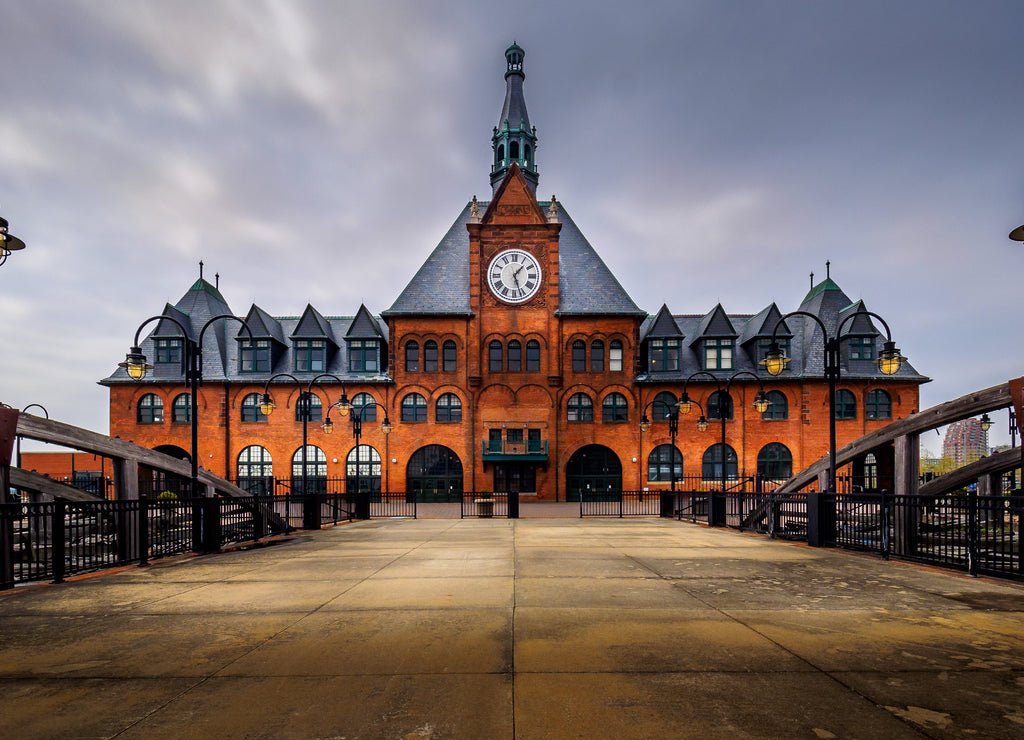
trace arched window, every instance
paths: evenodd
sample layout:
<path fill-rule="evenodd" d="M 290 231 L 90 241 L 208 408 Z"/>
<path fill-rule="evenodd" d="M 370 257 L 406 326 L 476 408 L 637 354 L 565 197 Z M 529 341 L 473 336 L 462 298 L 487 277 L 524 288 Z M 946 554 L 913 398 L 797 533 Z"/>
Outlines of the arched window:
<path fill-rule="evenodd" d="M 455 452 L 443 445 L 429 445 L 416 451 L 409 459 L 406 470 L 407 494 L 412 496 L 414 500 L 421 502 L 436 502 L 441 501 L 458 502 L 461 498 L 463 486 L 463 470 L 461 461 Z"/>
<path fill-rule="evenodd" d="M 591 355 L 590 368 L 591 372 L 604 372 L 605 348 L 603 340 L 594 340 L 591 344 Z"/>
<path fill-rule="evenodd" d="M 541 356 L 540 349 L 540 343 L 536 340 L 528 340 L 526 347 L 526 368 L 527 372 L 540 372 L 540 360 Z"/>
<path fill-rule="evenodd" d="M 623 422 L 628 421 L 628 406 L 626 398 L 620 393 L 615 392 L 607 395 L 603 401 L 602 406 L 602 422 Z"/>
<path fill-rule="evenodd" d="M 519 159 L 519 142 L 514 140 L 509 143 L 509 159 Z"/>
<path fill-rule="evenodd" d="M 377 420 L 377 407 L 375 403 L 375 399 L 368 393 L 362 392 L 354 396 L 351 402 L 352 406 L 351 414 L 361 414 L 362 421 L 371 422 Z"/>
<path fill-rule="evenodd" d="M 670 392 L 665 391 L 657 393 L 651 406 L 652 414 L 651 421 L 656 421 L 668 419 L 677 403 L 677 398 Z"/>
<path fill-rule="evenodd" d="M 872 453 L 868 453 L 864 460 L 864 475 L 863 486 L 864 490 L 878 490 L 879 486 L 879 475 L 877 457 Z"/>
<path fill-rule="evenodd" d="M 521 372 L 522 368 L 522 344 L 517 340 L 509 340 L 507 347 L 507 370 L 510 372 Z"/>
<path fill-rule="evenodd" d="M 137 423 L 162 423 L 164 419 L 163 416 L 163 400 L 154 394 L 145 394 L 139 401 L 137 407 Z"/>
<path fill-rule="evenodd" d="M 457 347 L 455 342 L 451 340 L 446 340 L 443 344 L 442 348 L 443 356 L 443 372 L 456 372 L 457 368 Z"/>
<path fill-rule="evenodd" d="M 298 448 L 292 457 L 292 492 L 300 494 L 318 492 L 322 493 L 326 491 L 327 459 L 322 449 L 314 445 L 307 445 L 305 449 L 306 453 L 305 472 L 307 485 L 303 490 L 303 447 Z"/>
<path fill-rule="evenodd" d="M 488 366 L 490 372 L 502 372 L 504 368 L 503 353 L 503 348 L 502 343 L 498 340 L 493 340 L 489 343 L 488 354 Z"/>
<path fill-rule="evenodd" d="M 723 418 L 730 421 L 733 417 L 733 402 L 730 394 L 724 391 L 715 391 L 710 397 L 708 401 L 707 418 L 711 420 L 718 420 Z"/>
<path fill-rule="evenodd" d="M 349 452 L 346 461 L 346 491 L 351 492 L 359 491 L 364 492 L 377 493 L 381 492 L 381 458 L 376 449 L 368 445 L 362 444 Z"/>
<path fill-rule="evenodd" d="M 648 480 L 652 482 L 673 481 L 673 467 L 674 469 L 674 480 L 678 481 L 682 479 L 683 473 L 683 457 L 679 449 L 667 444 L 662 444 L 653 449 L 648 458 Z"/>
<path fill-rule="evenodd" d="M 497 158 L 499 161 L 505 159 L 505 152 L 504 145 L 502 144 L 497 147 Z"/>
<path fill-rule="evenodd" d="M 425 372 L 436 372 L 438 369 L 438 346 L 435 340 L 427 340 L 424 345 L 423 368 Z"/>
<path fill-rule="evenodd" d="M 186 423 L 190 421 L 191 413 L 191 397 L 189 393 L 182 393 L 175 397 L 172 406 L 172 422 L 179 423 Z"/>
<path fill-rule="evenodd" d="M 308 405 L 308 412 L 307 421 L 313 422 L 314 421 L 318 422 L 322 420 L 322 402 L 319 396 L 304 391 L 300 396 L 296 404 L 296 421 L 302 422 L 307 407 Z"/>
<path fill-rule="evenodd" d="M 892 419 L 892 402 L 889 393 L 881 389 L 875 389 L 868 393 L 866 401 L 865 414 L 867 419 Z"/>
<path fill-rule="evenodd" d="M 586 345 L 584 341 L 580 340 L 575 340 L 572 345 L 572 371 L 581 373 L 586 371 Z"/>
<path fill-rule="evenodd" d="M 524 145 L 524 158 L 527 164 L 531 161 L 531 147 L 528 145 Z"/>
<path fill-rule="evenodd" d="M 422 422 L 427 420 L 427 404 L 424 397 L 418 393 L 410 393 L 403 398 L 401 405 L 401 420 L 411 422 Z"/>
<path fill-rule="evenodd" d="M 461 401 L 458 396 L 452 393 L 444 393 L 436 402 L 435 414 L 437 422 L 457 422 L 462 420 L 462 410 Z"/>
<path fill-rule="evenodd" d="M 762 414 L 762 420 L 784 420 L 788 418 L 788 401 L 786 395 L 782 392 L 773 390 L 766 393 L 771 406 Z"/>
<path fill-rule="evenodd" d="M 419 344 L 415 341 L 408 341 L 405 346 L 405 368 L 406 372 L 419 372 Z"/>
<path fill-rule="evenodd" d="M 609 371 L 614 372 L 622 371 L 623 367 L 623 345 L 621 341 L 617 340 L 613 340 L 610 344 L 609 349 Z"/>
<path fill-rule="evenodd" d="M 722 476 L 722 443 L 716 443 L 708 448 L 702 458 L 702 479 L 707 480 L 720 480 Z M 725 445 L 725 460 L 726 478 L 733 479 L 738 479 L 738 470 L 737 457 L 734 449 L 730 445 Z"/>
<path fill-rule="evenodd" d="M 567 420 L 571 422 L 593 422 L 593 403 L 591 398 L 583 393 L 576 393 L 569 398 L 568 405 Z"/>
<path fill-rule="evenodd" d="M 854 395 L 850 390 L 844 389 L 838 389 L 835 395 L 835 419 L 856 419 L 856 399 Z"/>
<path fill-rule="evenodd" d="M 262 394 L 256 393 L 250 393 L 244 397 L 241 406 L 241 422 L 268 422 L 268 417 L 259 409 L 262 402 Z"/>
<path fill-rule="evenodd" d="M 786 446 L 780 443 L 769 443 L 762 448 L 758 454 L 757 463 L 757 474 L 760 478 L 772 481 L 782 481 L 792 477 L 792 454 Z"/>
<path fill-rule="evenodd" d="M 243 449 L 238 456 L 236 469 L 237 485 L 253 495 L 270 495 L 273 480 L 272 456 L 267 449 L 258 445 L 252 445 Z"/>

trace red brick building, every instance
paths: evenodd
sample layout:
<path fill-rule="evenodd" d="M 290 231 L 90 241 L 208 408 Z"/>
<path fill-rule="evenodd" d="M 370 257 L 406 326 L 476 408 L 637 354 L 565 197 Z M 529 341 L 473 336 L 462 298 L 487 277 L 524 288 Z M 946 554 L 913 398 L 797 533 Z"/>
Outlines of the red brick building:
<path fill-rule="evenodd" d="M 198 396 L 198 453 L 201 466 L 247 484 L 302 476 L 301 392 L 313 389 L 305 469 L 312 480 L 347 478 L 355 486 L 357 455 L 349 421 L 332 413 L 338 428 L 330 436 L 320 426 L 329 409 L 344 393 L 364 420 L 358 459 L 359 486 L 415 493 L 422 501 L 452 498 L 464 490 L 514 490 L 543 499 L 572 500 L 582 490 L 632 490 L 669 487 L 673 478 L 717 480 L 721 473 L 720 416 L 726 416 L 726 474 L 785 478 L 828 452 L 828 405 L 822 330 L 810 319 L 793 316 L 778 324 L 783 312 L 773 302 L 756 315 L 728 314 L 720 304 L 701 314 L 673 314 L 666 305 L 651 315 L 633 302 L 559 202 L 537 200 L 536 131 L 530 124 L 523 94 L 523 51 L 515 44 L 507 50 L 506 97 L 492 137 L 491 200 L 470 201 L 391 307 L 374 317 L 363 305 L 352 316 L 325 316 L 310 305 L 297 317 L 272 317 L 254 304 L 245 317 L 251 336 L 236 321 L 215 321 L 202 338 L 202 384 Z M 189 396 L 182 365 L 184 345 L 179 322 L 193 342 L 211 317 L 233 313 L 215 286 L 201 278 L 164 315 L 140 346 L 154 370 L 142 381 L 132 381 L 121 368 L 101 382 L 110 388 L 110 434 L 185 456 L 190 449 Z M 918 409 L 918 387 L 928 380 L 907 364 L 894 376 L 882 376 L 874 362 L 885 338 L 829 276 L 792 308 L 816 315 L 832 333 L 842 327 L 841 377 L 837 399 L 837 433 L 841 444 Z M 760 365 L 774 333 L 792 361 L 780 377 L 769 376 Z M 672 451 L 668 416 L 685 388 L 700 408 L 679 417 L 676 451 Z M 269 386 L 277 409 L 267 418 L 259 409 L 265 384 L 279 373 Z M 762 388 L 773 402 L 767 412 L 754 411 L 753 400 Z M 706 433 L 696 428 L 701 411 L 712 421 Z M 386 436 L 380 428 L 386 414 L 393 430 Z"/>

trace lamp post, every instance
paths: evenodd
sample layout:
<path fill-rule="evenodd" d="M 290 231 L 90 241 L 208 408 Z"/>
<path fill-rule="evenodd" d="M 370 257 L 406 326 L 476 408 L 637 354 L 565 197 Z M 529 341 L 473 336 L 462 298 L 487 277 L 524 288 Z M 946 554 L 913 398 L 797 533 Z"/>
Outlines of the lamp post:
<path fill-rule="evenodd" d="M 877 314 L 864 310 L 858 310 L 845 318 L 839 323 L 834 336 L 830 336 L 826 327 L 819 317 L 806 311 L 793 311 L 779 318 L 773 332 L 771 345 L 762 364 L 770 375 L 779 376 L 784 371 L 790 360 L 781 349 L 777 341 L 777 334 L 780 327 L 784 325 L 786 319 L 796 316 L 808 317 L 818 324 L 822 334 L 825 356 L 825 376 L 828 382 L 829 395 L 830 433 L 828 490 L 834 493 L 836 486 L 836 446 L 835 401 L 836 388 L 840 375 L 840 348 L 844 325 L 859 316 L 874 317 L 880 321 L 886 331 L 886 340 L 876 362 L 881 373 L 885 375 L 893 375 L 897 373 L 905 360 L 891 338 L 891 332 L 886 322 Z"/>
<path fill-rule="evenodd" d="M 389 434 L 393 428 L 389 420 L 386 408 L 375 401 L 371 401 L 356 407 L 349 407 L 353 411 L 351 418 L 353 435 L 355 440 L 355 499 L 356 503 L 355 512 L 356 519 L 370 519 L 370 500 L 369 491 L 364 495 L 360 487 L 360 441 L 362 430 L 363 417 L 367 408 L 378 407 L 384 411 L 384 419 L 380 427 L 381 431 L 385 436 Z M 322 426 L 324 432 L 330 435 L 333 431 L 334 425 L 330 418 L 328 408 L 328 414 Z M 347 489 L 347 457 L 345 476 Z"/>
<path fill-rule="evenodd" d="M 672 450 L 670 464 L 670 489 L 673 493 L 676 489 L 675 458 L 677 452 L 676 441 L 678 430 L 679 404 L 678 402 L 668 406 L 668 414 L 667 416 L 669 427 L 670 442 Z M 651 426 L 651 422 L 645 413 L 658 399 L 653 399 L 644 406 L 639 426 L 641 434 L 641 456 L 642 458 L 642 434 L 650 430 Z M 641 458 L 641 470 L 642 470 L 643 461 Z"/>
<path fill-rule="evenodd" d="M 299 398 L 296 405 L 301 404 L 302 430 L 302 445 L 301 449 L 302 471 L 302 495 L 308 494 L 307 452 L 308 432 L 308 423 L 310 414 L 312 387 L 322 378 L 331 378 L 339 382 L 342 387 L 342 393 L 340 399 L 329 407 L 338 407 L 339 413 L 343 416 L 347 415 L 352 408 L 346 395 L 343 381 L 338 376 L 328 373 L 321 373 L 309 381 L 304 392 L 302 382 L 289 373 L 277 373 L 269 378 L 265 384 L 262 402 L 259 407 L 261 412 L 266 416 L 270 415 L 277 406 L 269 394 L 269 385 L 277 378 L 285 377 L 293 381 L 299 389 Z"/>
<path fill-rule="evenodd" d="M 0 265 L 4 264 L 8 256 L 14 251 L 18 251 L 23 249 L 27 246 L 22 240 L 9 233 L 8 228 L 8 221 L 0 216 Z"/>
<path fill-rule="evenodd" d="M 717 389 L 719 402 L 718 406 L 721 430 L 720 449 L 721 468 L 720 472 L 722 499 L 716 503 L 714 495 L 710 496 L 712 504 L 709 508 L 709 523 L 713 526 L 725 523 L 724 497 L 727 489 L 726 422 L 727 421 L 724 407 L 726 398 L 731 398 L 729 393 L 733 380 L 742 377 L 748 377 L 758 382 L 759 390 L 752 405 L 759 414 L 767 411 L 771 404 L 765 392 L 760 378 L 750 371 L 738 371 L 732 374 L 726 379 L 724 389 L 720 378 L 707 371 L 702 370 L 691 374 L 686 378 L 679 405 L 680 412 L 687 415 L 693 407 L 689 398 L 687 390 L 689 382 L 696 377 L 705 376 L 714 382 Z M 708 428 L 708 422 L 703 413 L 697 423 L 698 430 L 702 432 Z"/>
<path fill-rule="evenodd" d="M 218 320 L 229 319 L 239 322 L 252 339 L 251 330 L 242 318 L 229 314 L 221 314 L 211 318 L 201 327 L 197 340 L 193 340 L 189 335 L 189 329 L 180 321 L 172 316 L 164 315 L 153 316 L 144 321 L 137 329 L 133 344 L 123 363 L 119 363 L 119 367 L 123 367 L 131 379 L 138 381 L 144 380 L 148 370 L 153 369 L 140 347 L 140 338 L 143 328 L 153 321 L 168 321 L 176 325 L 181 332 L 183 340 L 183 355 L 182 360 L 186 378 L 189 384 L 190 394 L 191 458 L 191 496 L 199 496 L 198 473 L 198 389 L 202 381 L 202 354 L 203 340 L 206 330 Z"/>

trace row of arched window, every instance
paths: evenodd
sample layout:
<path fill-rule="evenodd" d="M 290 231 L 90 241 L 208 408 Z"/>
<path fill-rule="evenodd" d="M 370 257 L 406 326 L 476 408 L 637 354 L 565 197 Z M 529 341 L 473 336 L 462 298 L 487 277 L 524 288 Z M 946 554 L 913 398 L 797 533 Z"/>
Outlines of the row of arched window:
<path fill-rule="evenodd" d="M 887 391 L 880 389 L 870 390 L 865 399 L 865 418 L 871 420 L 886 420 L 892 418 L 892 399 Z M 734 407 L 731 395 L 724 391 L 714 391 L 708 398 L 706 406 L 706 418 L 710 420 L 734 419 Z M 762 420 L 788 420 L 788 401 L 786 395 L 779 391 L 773 390 L 766 393 L 771 406 L 762 414 Z M 857 418 L 857 402 L 854 393 L 847 389 L 837 389 L 836 394 L 836 419 L 844 420 Z M 656 395 L 652 407 L 652 421 L 668 419 L 671 407 L 677 402 L 676 395 L 666 391 Z"/>
<path fill-rule="evenodd" d="M 598 372 L 606 372 L 606 346 L 604 340 L 596 339 L 591 341 L 589 350 L 589 362 L 586 342 L 582 339 L 574 340 L 571 346 L 571 365 L 573 373 Z M 623 343 L 619 340 L 612 340 L 607 347 L 607 371 L 618 372 L 623 370 Z"/>
<path fill-rule="evenodd" d="M 428 340 L 423 343 L 422 352 L 419 342 L 412 340 L 405 343 L 405 372 L 442 372 L 449 373 L 457 371 L 457 347 L 455 342 L 451 340 L 444 341 L 440 348 L 437 342 L 433 340 Z"/>
<path fill-rule="evenodd" d="M 538 340 L 528 340 L 525 345 L 525 355 L 523 343 L 513 338 L 505 344 L 496 339 L 489 342 L 488 347 L 488 371 L 493 372 L 540 372 L 541 366 L 541 347 Z"/>
<path fill-rule="evenodd" d="M 440 423 L 451 422 L 458 422 L 462 420 L 462 404 L 458 396 L 452 393 L 445 393 L 438 398 L 435 404 L 435 421 Z M 413 392 L 402 398 L 400 416 L 401 420 L 407 422 L 426 422 L 428 405 L 426 399 L 421 394 Z"/>
<path fill-rule="evenodd" d="M 666 482 L 682 480 L 684 472 L 683 457 L 679 449 L 669 444 L 663 444 L 654 448 L 648 456 L 648 466 L 647 479 L 652 482 Z M 791 477 L 793 461 L 791 452 L 784 444 L 775 442 L 765 445 L 759 452 L 757 458 L 757 475 L 765 480 L 780 481 Z M 722 446 L 720 442 L 710 446 L 702 456 L 701 477 L 705 480 L 716 480 L 722 477 Z M 738 476 L 738 459 L 735 451 L 731 446 L 725 445 L 725 469 L 727 478 L 735 480 Z"/>

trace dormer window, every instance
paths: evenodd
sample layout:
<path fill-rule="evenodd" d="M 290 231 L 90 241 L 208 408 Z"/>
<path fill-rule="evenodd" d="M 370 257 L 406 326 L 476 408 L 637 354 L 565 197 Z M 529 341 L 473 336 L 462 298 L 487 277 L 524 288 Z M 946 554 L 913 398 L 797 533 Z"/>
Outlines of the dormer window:
<path fill-rule="evenodd" d="M 294 354 L 294 371 L 299 372 L 324 372 L 326 368 L 326 342 L 322 340 L 294 340 L 293 346 Z"/>
<path fill-rule="evenodd" d="M 849 360 L 873 360 L 876 358 L 875 349 L 875 341 L 874 337 L 858 336 L 852 336 L 847 339 L 847 343 L 849 348 Z"/>
<path fill-rule="evenodd" d="M 731 370 L 733 367 L 733 350 L 734 340 L 730 338 L 724 339 L 704 339 L 705 361 L 705 370 Z"/>
<path fill-rule="evenodd" d="M 680 339 L 651 339 L 649 345 L 649 362 L 650 372 L 678 372 L 680 364 Z"/>
<path fill-rule="evenodd" d="M 375 340 L 349 340 L 349 371 L 353 373 L 377 373 L 379 366 L 379 342 Z"/>
<path fill-rule="evenodd" d="M 271 369 L 271 345 L 270 340 L 246 340 L 240 341 L 239 369 L 241 373 L 268 373 Z"/>
<path fill-rule="evenodd" d="M 182 360 L 181 354 L 182 342 L 180 339 L 154 339 L 155 351 L 155 364 L 181 364 Z"/>

